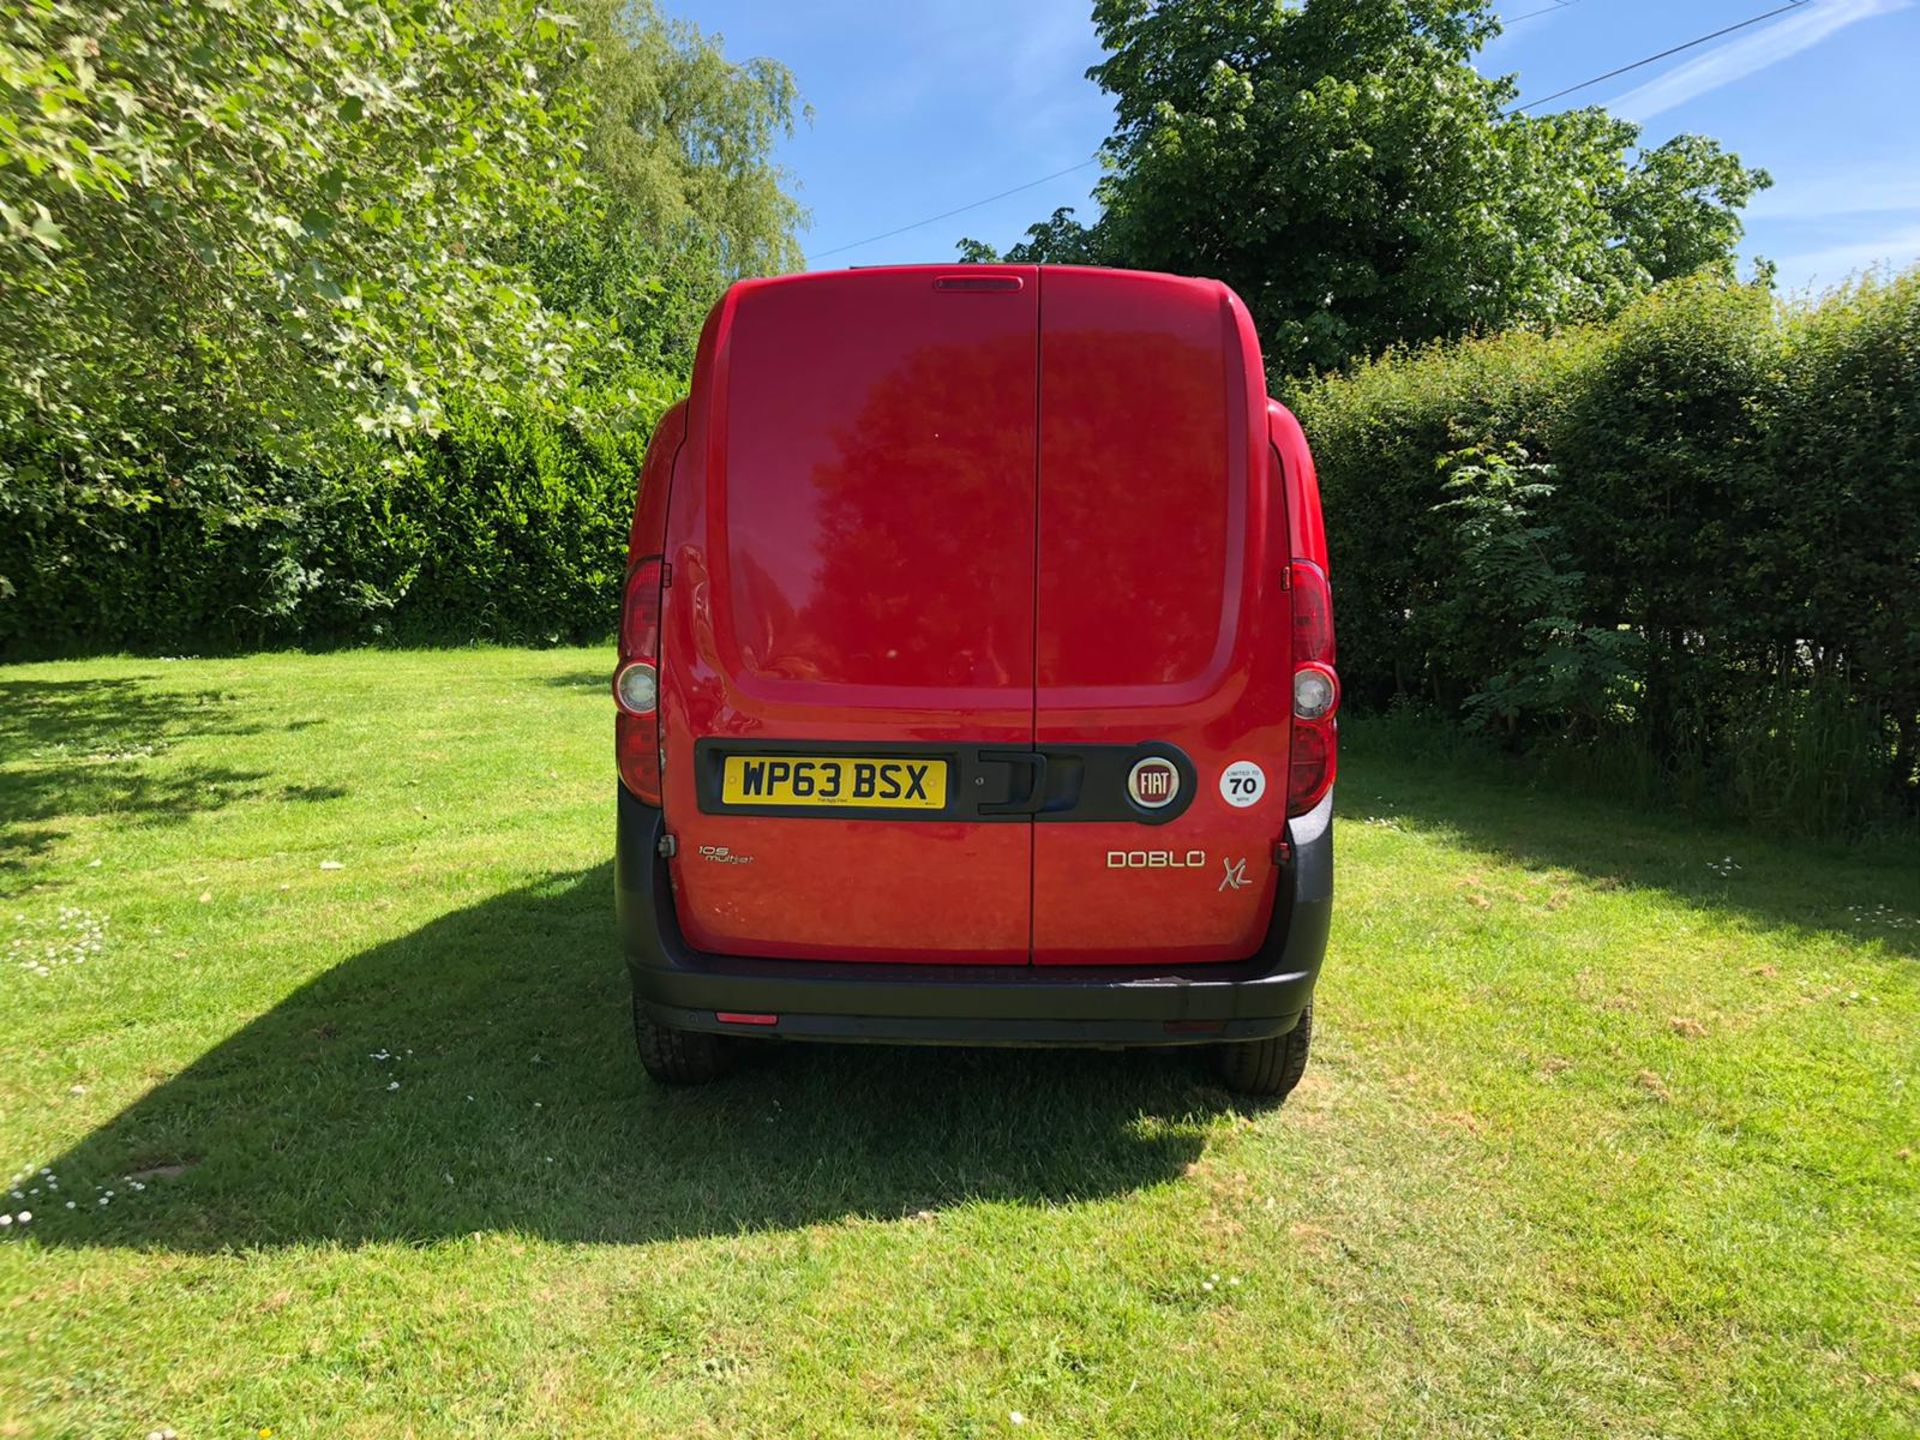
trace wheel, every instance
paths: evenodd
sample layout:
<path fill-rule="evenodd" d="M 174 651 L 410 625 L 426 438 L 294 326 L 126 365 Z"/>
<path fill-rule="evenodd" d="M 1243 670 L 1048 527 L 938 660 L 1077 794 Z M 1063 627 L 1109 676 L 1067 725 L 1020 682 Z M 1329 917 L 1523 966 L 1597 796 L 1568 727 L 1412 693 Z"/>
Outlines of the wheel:
<path fill-rule="evenodd" d="M 1310 1001 L 1295 1027 L 1287 1033 L 1254 1041 L 1223 1044 L 1215 1052 L 1216 1069 L 1227 1088 L 1238 1093 L 1284 1100 L 1298 1084 L 1307 1065 L 1311 1041 L 1312 1005 Z"/>
<path fill-rule="evenodd" d="M 660 1025 L 646 1016 L 636 995 L 633 1007 L 634 1032 L 641 1062 L 653 1081 L 671 1085 L 695 1085 L 708 1083 L 719 1077 L 727 1069 L 728 1045 L 724 1037 L 704 1032 L 691 1031 Z"/>

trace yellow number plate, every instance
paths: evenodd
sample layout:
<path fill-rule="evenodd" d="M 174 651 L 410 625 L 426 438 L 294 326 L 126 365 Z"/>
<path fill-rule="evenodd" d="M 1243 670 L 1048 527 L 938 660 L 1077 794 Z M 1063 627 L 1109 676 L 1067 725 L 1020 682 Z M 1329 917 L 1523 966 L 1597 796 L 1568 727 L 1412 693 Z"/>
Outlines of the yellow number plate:
<path fill-rule="evenodd" d="M 942 810 L 947 801 L 948 761 L 937 759 L 893 759 L 878 757 L 726 756 L 721 802 L 732 805 L 921 809 Z"/>

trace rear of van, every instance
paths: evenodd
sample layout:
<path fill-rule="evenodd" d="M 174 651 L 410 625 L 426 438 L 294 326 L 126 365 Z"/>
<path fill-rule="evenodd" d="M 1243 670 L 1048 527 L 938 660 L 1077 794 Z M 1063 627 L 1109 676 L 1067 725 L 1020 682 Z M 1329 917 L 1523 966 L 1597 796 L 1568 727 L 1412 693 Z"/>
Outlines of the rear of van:
<path fill-rule="evenodd" d="M 738 1036 L 976 1044 L 1213 1045 L 1230 1084 L 1280 1094 L 1300 1078 L 1331 907 L 1331 807 L 1338 691 L 1317 481 L 1298 423 L 1267 397 L 1257 341 L 1242 303 L 1219 282 L 1083 268 L 966 265 L 818 273 L 736 284 L 708 317 L 688 398 L 664 417 L 647 454 L 634 518 L 617 675 L 618 903 L 642 1056 L 657 1079 L 709 1079 Z"/>

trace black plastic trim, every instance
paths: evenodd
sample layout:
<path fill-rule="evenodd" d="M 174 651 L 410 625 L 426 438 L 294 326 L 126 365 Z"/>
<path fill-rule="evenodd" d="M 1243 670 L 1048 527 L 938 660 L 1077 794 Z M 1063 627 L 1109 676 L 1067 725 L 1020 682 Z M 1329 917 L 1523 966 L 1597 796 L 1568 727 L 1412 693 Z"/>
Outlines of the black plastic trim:
<path fill-rule="evenodd" d="M 1013 815 L 1032 815 L 1043 807 L 1047 798 L 1049 760 L 1044 753 L 1034 750 L 981 750 L 978 754 L 983 763 L 1009 765 L 1026 770 L 1025 794 L 1021 797 L 1001 803 L 987 802 L 976 805 L 977 813 L 982 816 Z"/>
<path fill-rule="evenodd" d="M 1131 745 L 1042 745 L 1022 747 L 1002 743 L 945 745 L 900 741 L 858 742 L 704 738 L 694 744 L 694 778 L 698 805 L 703 813 L 821 820 L 884 819 L 891 821 L 1018 823 L 1130 822 L 1151 826 L 1165 825 L 1185 813 L 1198 793 L 1198 776 L 1192 761 L 1180 748 L 1154 739 Z M 788 756 L 873 756 L 946 762 L 949 768 L 947 805 L 939 809 L 849 805 L 833 806 L 753 805 L 726 804 L 722 799 L 725 759 L 732 755 L 778 758 Z M 1150 756 L 1168 759 L 1180 775 L 1180 787 L 1173 801 L 1157 810 L 1136 805 L 1127 792 L 1127 778 L 1135 763 Z"/>
<path fill-rule="evenodd" d="M 1193 1046 L 1263 1038 L 1288 1032 L 1298 1023 L 1299 1016 L 1225 1020 L 1199 1028 L 1168 1028 L 1179 1020 L 1098 1020 L 955 1017 L 951 1015 L 915 1017 L 782 1013 L 776 1026 L 719 1023 L 711 1010 L 682 1009 L 643 1001 L 644 1010 L 654 1022 L 672 1027 L 742 1036 L 842 1043 L 953 1045 L 1036 1048 L 1048 1047 L 1129 1048 Z"/>
<path fill-rule="evenodd" d="M 1035 747 L 1050 756 L 1049 798 L 1036 819 L 1054 822 L 1101 822 L 1128 821 L 1148 825 L 1164 825 L 1188 811 L 1199 790 L 1196 768 L 1188 756 L 1176 746 L 1155 740 L 1132 745 L 1043 745 Z M 1181 782 L 1173 801 L 1157 809 L 1139 806 L 1128 793 L 1128 776 L 1138 761 L 1152 757 L 1164 758 L 1173 764 Z"/>

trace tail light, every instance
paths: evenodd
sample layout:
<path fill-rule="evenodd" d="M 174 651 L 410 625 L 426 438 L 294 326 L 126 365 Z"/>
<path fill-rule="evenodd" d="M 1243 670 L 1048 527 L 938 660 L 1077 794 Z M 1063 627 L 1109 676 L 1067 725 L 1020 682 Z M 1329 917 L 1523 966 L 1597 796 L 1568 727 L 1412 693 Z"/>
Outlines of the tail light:
<path fill-rule="evenodd" d="M 1293 685 L 1294 709 L 1289 770 L 1288 816 L 1303 815 L 1319 803 L 1334 782 L 1337 766 L 1337 716 L 1339 693 L 1330 589 L 1324 569 L 1310 560 L 1294 560 L 1290 573 L 1294 674 Z"/>
<path fill-rule="evenodd" d="M 658 677 L 661 597 L 664 567 L 660 556 L 640 560 L 629 574 L 623 599 L 618 663 L 613 684 L 616 706 L 616 758 L 621 779 L 629 791 L 646 805 L 660 806 L 662 762 L 658 705 Z"/>

